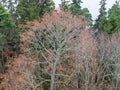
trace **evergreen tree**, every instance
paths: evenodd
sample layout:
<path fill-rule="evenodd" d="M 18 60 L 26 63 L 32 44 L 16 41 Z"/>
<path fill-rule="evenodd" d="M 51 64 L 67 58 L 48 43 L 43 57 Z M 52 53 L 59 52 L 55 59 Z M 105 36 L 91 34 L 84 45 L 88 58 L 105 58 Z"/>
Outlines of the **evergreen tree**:
<path fill-rule="evenodd" d="M 44 15 L 42 14 L 48 11 L 50 11 L 50 9 L 54 8 L 54 4 L 52 0 L 19 0 L 19 1 L 16 12 L 18 14 L 17 17 L 18 21 L 23 22 L 25 22 L 27 20 L 32 20 L 37 18 L 42 15 Z"/>
<path fill-rule="evenodd" d="M 104 27 L 106 32 L 109 34 L 111 34 L 117 31 L 120 27 L 120 6 L 119 1 L 114 2 L 116 3 L 110 8 L 112 9 L 109 9 L 108 14 L 108 19 L 105 27 Z"/>
<path fill-rule="evenodd" d="M 4 56 L 3 52 L 7 49 L 7 50 L 12 49 L 10 51 L 14 49 L 14 51 L 17 47 L 16 43 L 17 45 L 19 40 L 18 29 L 17 31 L 15 23 L 13 23 L 11 18 L 10 17 L 9 13 L 5 10 L 4 5 L 3 7 L 0 3 L 0 69 L 2 67 L 3 72 L 2 70 L 3 73 L 4 71 Z"/>
<path fill-rule="evenodd" d="M 69 1 L 63 0 L 61 0 L 61 7 L 65 10 L 63 11 L 68 11 L 69 10 L 69 6 L 67 5 L 69 5 Z"/>
<path fill-rule="evenodd" d="M 9 13 L 5 10 L 4 6 L 0 4 L 0 32 L 1 34 L 0 35 L 4 36 L 6 41 L 7 41 L 7 45 L 8 43 L 11 44 L 9 43 L 14 43 L 18 41 L 19 39 L 19 37 L 18 32 L 19 32 L 15 24 L 10 17 Z"/>
<path fill-rule="evenodd" d="M 75 15 L 80 15 L 82 10 L 81 7 L 81 5 L 82 1 L 80 0 L 72 0 L 72 2 L 69 6 L 71 7 L 69 7 L 71 12 Z"/>
<path fill-rule="evenodd" d="M 82 0 L 72 0 L 72 3 L 68 2 L 70 1 L 62 0 L 62 5 L 61 5 L 64 10 L 66 11 L 70 11 L 73 13 L 71 14 L 77 15 L 81 15 L 85 16 L 85 19 L 90 22 L 90 25 L 92 25 L 92 16 L 88 9 L 89 8 L 82 8 L 81 5 L 83 3 Z"/>
<path fill-rule="evenodd" d="M 99 10 L 100 13 L 98 17 L 95 22 L 94 29 L 102 30 L 105 31 L 104 28 L 104 27 L 106 23 L 106 16 L 107 14 L 105 6 L 106 4 L 106 0 L 101 0 L 100 2 L 100 6 L 101 6 Z"/>
<path fill-rule="evenodd" d="M 88 8 L 83 8 L 81 12 L 81 15 L 85 16 L 85 17 L 88 22 L 90 22 L 90 26 L 92 26 L 92 22 L 93 22 L 91 13 L 89 12 Z"/>
<path fill-rule="evenodd" d="M 15 28 L 16 26 L 12 21 L 10 17 L 8 12 L 3 8 L 5 7 L 0 4 L 0 33 L 4 34 L 4 35 L 10 30 L 8 29 Z"/>
<path fill-rule="evenodd" d="M 8 10 L 10 15 L 14 21 L 16 20 L 15 16 L 16 18 L 16 8 L 18 1 L 19 0 L 0 0 L 1 4 L 3 4 L 7 10 Z"/>

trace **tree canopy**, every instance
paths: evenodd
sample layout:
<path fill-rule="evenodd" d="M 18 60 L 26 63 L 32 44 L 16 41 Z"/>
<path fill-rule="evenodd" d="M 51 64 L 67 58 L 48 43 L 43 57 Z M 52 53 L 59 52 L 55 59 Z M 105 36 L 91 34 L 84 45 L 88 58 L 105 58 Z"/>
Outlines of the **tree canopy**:
<path fill-rule="evenodd" d="M 120 21 L 119 23 L 120 19 L 120 6 L 119 1 L 116 1 L 114 5 L 113 3 L 113 6 L 109 9 L 108 13 L 107 22 L 105 27 L 105 31 L 110 34 L 111 34 L 119 30 L 120 26 Z"/>
<path fill-rule="evenodd" d="M 99 14 L 97 19 L 95 21 L 94 29 L 102 30 L 105 31 L 104 28 L 104 27 L 106 23 L 106 16 L 107 14 L 105 4 L 106 6 L 106 0 L 101 0 L 100 2 L 100 6 L 101 6 L 99 10 L 99 13 L 101 14 Z"/>
<path fill-rule="evenodd" d="M 83 3 L 82 0 L 72 0 L 72 3 L 68 2 L 70 1 L 62 0 L 62 5 L 61 3 L 62 8 L 66 11 L 70 11 L 73 13 L 71 14 L 77 15 L 81 15 L 85 16 L 85 19 L 90 22 L 90 25 L 92 25 L 92 16 L 88 9 L 89 8 L 82 8 L 81 5 Z"/>
<path fill-rule="evenodd" d="M 41 0 L 43 1 L 39 0 L 19 0 L 19 1 L 18 5 L 16 9 L 17 17 L 18 21 L 23 22 L 27 21 L 28 20 L 33 20 L 41 16 L 42 14 L 43 16 L 43 13 L 50 11 L 53 7 L 54 9 L 54 4 L 52 0 Z"/>

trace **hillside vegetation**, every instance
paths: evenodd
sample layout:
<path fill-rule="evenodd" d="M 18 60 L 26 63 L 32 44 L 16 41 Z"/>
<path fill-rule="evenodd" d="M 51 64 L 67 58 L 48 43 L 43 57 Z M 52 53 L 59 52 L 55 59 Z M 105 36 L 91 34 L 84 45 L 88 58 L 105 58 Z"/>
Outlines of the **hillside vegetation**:
<path fill-rule="evenodd" d="M 119 1 L 116 1 L 114 5 L 107 11 L 105 7 L 106 3 L 106 0 L 101 0 L 100 3 L 101 7 L 99 8 L 100 13 L 94 24 L 93 23 L 91 14 L 87 8 L 82 8 L 81 6 L 82 0 L 74 0 L 70 3 L 64 0 L 61 0 L 62 2 L 58 11 L 54 9 L 55 5 L 52 0 L 1 0 L 0 9 L 0 90 L 120 90 L 120 48 L 119 44 L 120 44 L 119 18 L 120 8 Z"/>

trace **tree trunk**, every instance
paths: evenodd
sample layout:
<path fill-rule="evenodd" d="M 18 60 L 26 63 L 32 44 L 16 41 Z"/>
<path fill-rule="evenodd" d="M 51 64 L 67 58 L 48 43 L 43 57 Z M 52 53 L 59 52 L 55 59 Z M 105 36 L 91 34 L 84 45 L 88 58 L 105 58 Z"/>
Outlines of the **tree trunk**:
<path fill-rule="evenodd" d="M 56 63 L 57 62 L 53 63 L 52 73 L 51 80 L 50 90 L 54 90 L 55 84 L 55 75 L 56 67 Z"/>

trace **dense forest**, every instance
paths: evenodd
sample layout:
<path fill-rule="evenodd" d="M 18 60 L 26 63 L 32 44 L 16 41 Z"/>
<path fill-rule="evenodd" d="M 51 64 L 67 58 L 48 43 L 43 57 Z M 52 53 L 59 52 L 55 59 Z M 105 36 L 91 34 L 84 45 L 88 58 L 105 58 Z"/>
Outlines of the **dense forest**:
<path fill-rule="evenodd" d="M 109 10 L 106 9 L 106 0 L 100 0 L 99 5 L 100 5 L 98 17 L 94 20 L 92 19 L 92 15 L 89 10 L 89 8 L 83 8 L 82 6 L 83 0 L 73 0 L 69 1 L 65 0 L 61 0 L 61 3 L 58 10 L 55 9 L 55 4 L 53 0 L 0 0 L 0 90 L 120 90 L 120 0 L 116 0 L 115 2 Z"/>

